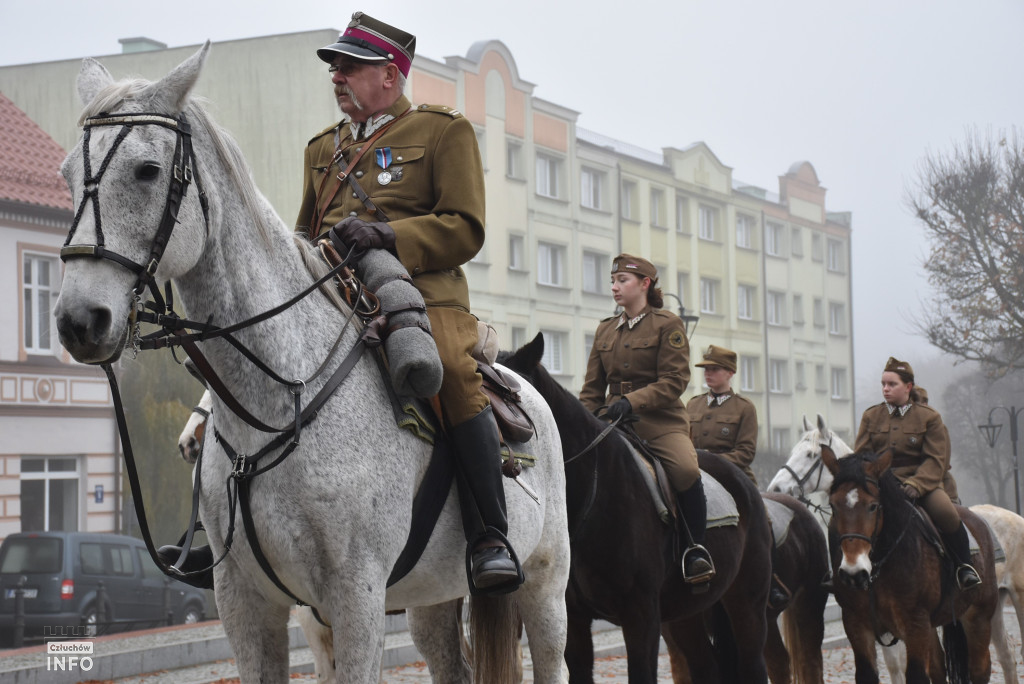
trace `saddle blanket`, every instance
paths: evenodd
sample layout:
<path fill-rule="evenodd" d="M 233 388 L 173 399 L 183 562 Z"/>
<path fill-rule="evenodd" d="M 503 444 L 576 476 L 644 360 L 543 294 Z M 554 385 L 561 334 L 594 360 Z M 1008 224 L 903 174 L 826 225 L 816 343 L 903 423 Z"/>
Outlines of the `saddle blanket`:
<path fill-rule="evenodd" d="M 1006 562 L 1005 552 L 987 520 L 983 519 L 991 534 L 994 545 L 993 550 L 995 563 Z M 968 532 L 969 550 L 972 556 L 980 552 L 980 547 L 977 540 L 969 528 L 967 528 Z"/>
<path fill-rule="evenodd" d="M 737 526 L 739 521 L 739 513 L 735 501 L 723 485 L 702 469 L 701 474 L 707 505 L 707 521 L 706 528 Z M 654 502 L 660 518 L 667 524 L 671 519 L 666 503 L 660 493 L 653 468 L 627 440 L 627 445 L 645 479 L 650 494 Z"/>
<path fill-rule="evenodd" d="M 763 499 L 768 517 L 770 521 L 776 548 L 780 547 L 785 542 L 789 527 L 794 517 L 794 511 L 787 506 L 775 500 L 766 498 Z"/>

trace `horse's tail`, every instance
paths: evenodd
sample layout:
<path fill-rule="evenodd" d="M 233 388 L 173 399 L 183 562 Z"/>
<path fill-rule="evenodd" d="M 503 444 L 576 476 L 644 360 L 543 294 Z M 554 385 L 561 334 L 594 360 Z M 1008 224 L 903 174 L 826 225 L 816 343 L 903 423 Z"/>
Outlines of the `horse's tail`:
<path fill-rule="evenodd" d="M 943 646 L 945 653 L 947 676 L 948 684 L 970 684 L 968 656 L 968 646 L 966 634 L 963 625 L 959 620 L 943 626 Z"/>
<path fill-rule="evenodd" d="M 520 681 L 522 654 L 520 648 L 521 619 L 512 593 L 495 596 L 475 596 L 470 598 L 470 640 L 472 645 L 474 684 L 514 684 Z"/>
<path fill-rule="evenodd" d="M 721 602 L 717 602 L 713 607 L 711 613 L 711 624 L 713 643 L 713 650 L 716 662 L 718 663 L 722 682 L 739 684 L 738 655 L 738 648 L 729 615 Z"/>
<path fill-rule="evenodd" d="M 821 586 L 804 586 L 795 593 L 789 605 L 782 614 L 783 633 L 790 660 L 794 684 L 820 684 L 823 679 L 823 668 L 822 645 L 824 634 L 824 612 L 828 594 Z"/>

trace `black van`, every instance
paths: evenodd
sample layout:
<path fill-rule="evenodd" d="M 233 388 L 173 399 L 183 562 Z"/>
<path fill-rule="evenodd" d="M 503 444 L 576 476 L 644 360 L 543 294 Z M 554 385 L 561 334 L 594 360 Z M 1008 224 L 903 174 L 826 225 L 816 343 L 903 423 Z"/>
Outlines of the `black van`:
<path fill-rule="evenodd" d="M 131 629 L 143 629 L 167 624 L 168 609 L 175 624 L 203 621 L 207 610 L 205 591 L 165 577 L 153 562 L 143 542 L 133 537 L 114 534 L 74 532 L 28 532 L 9 535 L 0 546 L 0 646 L 13 646 L 15 611 L 15 593 L 20 579 L 24 577 L 25 642 L 37 641 L 48 636 L 92 636 Z M 105 591 L 105 621 L 98 624 L 99 606 L 96 595 L 101 580 Z M 165 606 L 165 585 L 168 593 Z"/>

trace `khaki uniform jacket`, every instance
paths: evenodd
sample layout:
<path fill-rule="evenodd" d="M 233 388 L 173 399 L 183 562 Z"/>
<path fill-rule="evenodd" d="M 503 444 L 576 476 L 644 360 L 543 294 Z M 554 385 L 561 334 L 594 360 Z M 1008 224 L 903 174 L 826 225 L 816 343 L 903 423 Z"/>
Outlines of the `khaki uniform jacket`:
<path fill-rule="evenodd" d="M 756 409 L 753 403 L 744 397 L 734 393 L 722 404 L 713 403 L 709 405 L 707 400 L 709 392 L 694 397 L 687 403 L 686 408 L 690 424 L 691 438 L 696 449 L 706 450 L 719 455 L 740 467 L 749 478 L 757 484 L 756 479 L 750 467 L 755 457 L 758 429 Z"/>
<path fill-rule="evenodd" d="M 361 157 L 352 174 L 374 204 L 384 212 L 396 236 L 396 254 L 409 273 L 428 306 L 447 306 L 469 311 L 468 285 L 461 266 L 477 255 L 484 241 L 485 193 L 481 159 L 473 125 L 458 112 L 448 107 L 421 105 L 395 122 Z M 358 148 L 346 120 L 312 137 L 305 151 L 302 200 L 295 230 L 309 234 L 320 186 L 328 172 L 325 193 L 333 186 L 334 177 L 349 163 Z M 382 220 L 370 214 L 345 181 L 331 202 L 320 225 L 311 227 L 314 237 L 349 216 L 357 216 L 367 221 Z M 390 182 L 383 184 L 377 179 L 382 170 L 376 158 L 376 150 L 387 148 L 391 152 Z M 412 107 L 404 95 L 387 112 L 397 118 Z M 344 161 L 328 169 L 337 145 L 344 151 Z"/>
<path fill-rule="evenodd" d="M 894 473 L 902 482 L 910 484 L 923 495 L 941 487 L 947 470 L 950 451 L 948 433 L 938 412 L 926 405 L 914 404 L 902 417 L 897 410 L 890 416 L 885 402 L 866 409 L 863 415 L 854 447 L 855 453 L 866 450 L 880 453 L 890 447 L 894 455 L 892 469 Z"/>
<path fill-rule="evenodd" d="M 580 401 L 592 412 L 603 405 L 610 405 L 623 396 L 628 399 L 634 412 L 640 417 L 645 429 L 641 434 L 655 432 L 689 432 L 686 413 L 680 398 L 690 379 L 689 348 L 682 320 L 674 314 L 647 306 L 643 311 L 647 313 L 631 330 L 626 322 L 619 326 L 620 315 L 605 319 L 598 326 L 588 364 L 586 378 L 580 394 Z M 630 382 L 633 388 L 623 394 L 613 390 L 622 382 Z"/>

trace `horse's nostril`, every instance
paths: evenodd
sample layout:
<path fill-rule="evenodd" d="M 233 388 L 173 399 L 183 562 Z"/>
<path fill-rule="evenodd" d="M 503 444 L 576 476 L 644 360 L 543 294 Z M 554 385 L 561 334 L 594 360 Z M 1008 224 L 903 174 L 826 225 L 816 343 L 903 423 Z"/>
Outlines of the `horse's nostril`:
<path fill-rule="evenodd" d="M 93 342 L 100 342 L 109 334 L 112 318 L 110 309 L 103 307 L 90 310 L 90 328 Z"/>

